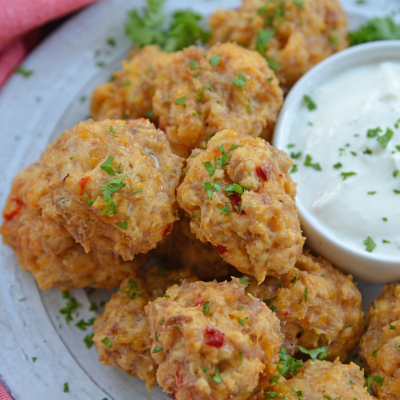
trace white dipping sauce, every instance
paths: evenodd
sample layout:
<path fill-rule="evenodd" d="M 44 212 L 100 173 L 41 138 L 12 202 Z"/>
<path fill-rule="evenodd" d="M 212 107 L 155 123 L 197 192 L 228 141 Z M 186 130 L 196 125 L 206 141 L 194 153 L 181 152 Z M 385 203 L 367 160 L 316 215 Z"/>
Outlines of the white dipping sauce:
<path fill-rule="evenodd" d="M 304 101 L 293 121 L 287 153 L 292 156 L 298 171 L 292 174 L 292 178 L 298 183 L 298 199 L 307 210 L 326 226 L 335 237 L 362 251 L 371 251 L 376 254 L 400 258 L 400 73 L 400 62 L 383 62 L 356 67 L 333 76 L 321 85 L 305 95 L 309 95 L 318 108 L 311 112 Z M 385 147 L 376 139 L 387 132 L 388 127 L 395 133 Z M 312 167 L 304 165 L 307 154 L 313 158 L 311 164 L 320 163 L 321 172 Z M 367 131 L 379 127 L 383 130 L 374 137 L 367 137 Z M 367 245 L 363 242 L 369 237 L 373 241 L 367 250 Z M 346 178 L 341 173 L 356 173 Z"/>

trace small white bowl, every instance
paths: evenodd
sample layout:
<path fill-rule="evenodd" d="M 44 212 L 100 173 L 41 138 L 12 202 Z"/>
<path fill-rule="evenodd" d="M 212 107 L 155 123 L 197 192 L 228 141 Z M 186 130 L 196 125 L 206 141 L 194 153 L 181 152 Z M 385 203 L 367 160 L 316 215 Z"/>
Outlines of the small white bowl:
<path fill-rule="evenodd" d="M 355 46 L 334 55 L 320 63 L 301 78 L 291 90 L 286 98 L 274 131 L 273 146 L 286 151 L 291 131 L 292 116 L 296 115 L 296 111 L 300 106 L 306 93 L 334 75 L 347 69 L 373 62 L 388 61 L 400 61 L 400 41 L 379 41 Z M 353 247 L 349 243 L 337 239 L 316 217 L 306 210 L 298 198 L 297 204 L 304 235 L 307 239 L 307 245 L 317 253 L 330 261 L 338 267 L 360 279 L 377 284 L 400 280 L 400 259 L 361 251 Z"/>

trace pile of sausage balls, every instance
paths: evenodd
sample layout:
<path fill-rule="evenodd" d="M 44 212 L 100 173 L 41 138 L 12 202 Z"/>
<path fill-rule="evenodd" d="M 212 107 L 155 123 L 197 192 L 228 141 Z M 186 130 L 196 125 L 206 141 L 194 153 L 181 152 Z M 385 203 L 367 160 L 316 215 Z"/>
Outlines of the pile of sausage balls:
<path fill-rule="evenodd" d="M 289 173 L 293 160 L 284 152 L 268 144 L 284 95 L 298 78 L 319 61 L 347 46 L 346 18 L 337 0 L 269 1 L 245 0 L 238 10 L 217 10 L 209 22 L 212 33 L 209 49 L 193 46 L 171 55 L 154 46 L 135 49 L 111 82 L 96 87 L 92 97 L 92 117 L 67 130 L 51 143 L 38 161 L 16 175 L 3 213 L 2 240 L 15 250 L 21 267 L 33 274 L 41 290 L 55 286 L 63 290 L 75 287 L 111 288 L 120 286 L 94 324 L 94 340 L 101 362 L 143 379 L 148 390 L 157 384 L 175 400 L 275 399 L 280 400 L 358 400 L 373 399 L 370 390 L 382 400 L 398 399 L 400 388 L 400 285 L 387 286 L 369 310 L 369 326 L 361 309 L 361 295 L 352 280 L 325 260 L 303 249 L 304 242 L 295 202 L 296 186 Z M 354 363 L 346 364 L 351 353 L 360 343 L 366 374 Z M 274 34 L 263 48 L 259 33 L 272 27 Z M 157 255 L 162 264 L 147 263 L 149 250 Z"/>

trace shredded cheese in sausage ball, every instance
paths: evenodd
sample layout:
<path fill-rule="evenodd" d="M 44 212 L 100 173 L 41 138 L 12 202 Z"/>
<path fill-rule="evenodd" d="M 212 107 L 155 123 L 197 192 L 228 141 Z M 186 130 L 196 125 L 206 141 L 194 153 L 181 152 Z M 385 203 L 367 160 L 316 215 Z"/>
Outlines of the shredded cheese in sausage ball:
<path fill-rule="evenodd" d="M 85 253 L 83 247 L 70 236 L 58 237 L 52 237 L 46 233 L 42 216 L 36 211 L 31 209 L 27 202 L 26 195 L 33 182 L 41 172 L 42 168 L 40 163 L 35 163 L 18 173 L 14 179 L 10 193 L 3 212 L 4 221 L 0 231 L 3 237 L 4 243 L 9 245 L 16 253 L 19 263 L 23 269 L 31 273 L 35 278 L 41 291 L 47 289 L 54 285 L 63 290 L 79 287 L 91 286 L 97 288 L 111 289 L 121 283 L 124 278 L 144 265 L 147 259 L 146 255 L 140 255 L 131 261 L 123 261 L 121 257 L 111 252 L 103 252 L 95 247 L 91 247 L 89 253 Z"/>
<path fill-rule="evenodd" d="M 278 319 L 261 301 L 245 293 L 245 284 L 234 278 L 231 282 L 211 283 L 200 282 L 190 283 L 183 281 L 181 286 L 175 285 L 168 289 L 165 296 L 149 303 L 145 308 L 149 321 L 152 340 L 152 355 L 158 364 L 157 381 L 166 393 L 174 393 L 176 400 L 229 399 L 236 400 L 247 398 L 258 389 L 262 388 L 277 371 L 275 363 L 278 359 L 278 352 L 282 337 Z"/>
<path fill-rule="evenodd" d="M 357 346 L 366 326 L 365 316 L 361 309 L 361 294 L 352 280 L 352 276 L 346 276 L 324 259 L 311 256 L 308 251 L 304 253 L 296 263 L 295 267 L 279 278 L 268 278 L 258 287 L 254 279 L 250 279 L 251 284 L 246 291 L 256 297 L 265 302 L 281 321 L 282 332 L 285 336 L 284 344 L 291 356 L 319 348 L 326 358 L 333 361 L 338 356 L 342 362 L 346 361 L 351 351 Z"/>
<path fill-rule="evenodd" d="M 309 360 L 304 365 L 292 379 L 287 379 L 281 378 L 277 384 L 267 389 L 257 397 L 257 400 L 273 399 L 298 400 L 332 400 L 336 399 L 345 400 L 373 400 L 376 398 L 369 394 L 366 386 L 363 372 L 356 364 L 352 363 L 348 365 L 343 364 L 336 360 L 332 363 L 327 361 Z"/>
<path fill-rule="evenodd" d="M 186 158 L 194 148 L 205 148 L 207 139 L 219 131 L 225 129 L 236 129 L 239 133 L 254 136 L 262 136 L 268 140 L 282 102 L 283 95 L 275 76 L 265 60 L 257 53 L 233 44 L 218 44 L 207 50 L 201 47 L 192 46 L 176 54 L 166 69 L 166 77 L 163 84 L 159 86 L 153 100 L 154 113 L 159 117 L 160 129 L 165 130 L 173 151 Z"/>
<path fill-rule="evenodd" d="M 171 152 L 164 133 L 158 130 L 147 120 L 141 119 L 132 121 L 112 120 L 105 120 L 101 122 L 85 121 L 66 131 L 49 145 L 42 157 L 43 170 L 31 187 L 27 197 L 30 205 L 42 214 L 45 227 L 49 234 L 55 237 L 71 236 L 84 247 L 87 253 L 91 246 L 96 246 L 103 251 L 112 251 L 122 256 L 124 260 L 132 259 L 138 253 L 147 253 L 171 230 L 173 222 L 177 219 L 177 206 L 175 198 L 175 190 L 180 179 L 182 160 Z"/>
<path fill-rule="evenodd" d="M 225 261 L 236 267 L 239 271 L 254 276 L 260 284 L 267 276 L 280 276 L 293 267 L 302 250 L 303 242 L 295 201 L 296 185 L 292 180 L 289 173 L 292 162 L 286 153 L 271 146 L 262 139 L 239 135 L 233 131 L 223 131 L 211 138 L 206 151 L 196 150 L 188 161 L 188 172 L 178 190 L 178 202 L 191 218 L 191 229 L 201 241 L 211 243 Z"/>
<path fill-rule="evenodd" d="M 367 331 L 362 338 L 361 343 L 361 356 L 366 363 L 366 367 L 373 393 L 380 399 L 389 400 L 398 400 L 400 391 L 400 284 L 395 285 L 386 285 L 382 293 L 369 308 L 368 313 L 369 324 Z"/>
<path fill-rule="evenodd" d="M 157 266 L 153 266 L 147 270 L 140 271 L 124 280 L 118 292 L 113 295 L 110 301 L 106 304 L 104 313 L 97 318 L 94 324 L 94 342 L 99 355 L 99 360 L 102 364 L 112 366 L 119 369 L 132 376 L 136 376 L 145 381 L 146 387 L 149 391 L 157 384 L 156 379 L 157 365 L 151 355 L 152 341 L 150 337 L 149 323 L 144 309 L 148 302 L 164 294 L 168 287 L 183 279 L 196 280 L 187 269 L 172 272 L 168 272 Z"/>
<path fill-rule="evenodd" d="M 259 0 L 243 0 L 240 8 L 233 10 L 219 9 L 210 18 L 209 23 L 212 33 L 210 44 L 221 42 L 235 42 L 248 48 L 256 50 L 264 56 L 271 67 L 276 73 L 282 88 L 286 93 L 299 78 L 315 65 L 332 54 L 348 47 L 347 28 L 347 21 L 345 13 L 338 0 L 275 0 L 271 1 Z"/>
<path fill-rule="evenodd" d="M 114 72 L 112 81 L 107 83 L 102 84 L 96 87 L 92 95 L 91 106 L 91 115 L 95 120 L 148 118 L 156 123 L 157 119 L 154 115 L 152 101 L 157 85 L 163 82 L 164 76 L 164 69 L 171 59 L 172 55 L 161 50 L 159 46 L 152 45 L 139 49 L 135 49 L 130 59 L 122 61 L 122 69 Z"/>

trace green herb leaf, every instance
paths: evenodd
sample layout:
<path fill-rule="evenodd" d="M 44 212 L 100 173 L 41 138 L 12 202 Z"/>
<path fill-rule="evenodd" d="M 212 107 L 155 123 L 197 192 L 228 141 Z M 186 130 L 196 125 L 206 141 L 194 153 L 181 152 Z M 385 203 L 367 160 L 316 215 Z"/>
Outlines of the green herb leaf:
<path fill-rule="evenodd" d="M 64 383 L 64 387 L 63 392 L 65 393 L 69 393 L 69 387 L 68 383 Z"/>
<path fill-rule="evenodd" d="M 18 67 L 14 68 L 14 72 L 22 75 L 26 77 L 27 77 L 31 76 L 34 72 L 33 70 L 29 70 L 21 66 L 16 66 Z"/>
<path fill-rule="evenodd" d="M 213 192 L 217 192 L 222 189 L 222 187 L 219 183 L 218 181 L 210 182 L 205 182 L 201 181 L 200 183 L 207 192 L 208 197 L 211 201 L 212 199 Z"/>
<path fill-rule="evenodd" d="M 238 317 L 238 321 L 241 326 L 244 326 L 245 324 L 245 320 L 242 319 Z"/>
<path fill-rule="evenodd" d="M 240 89 L 244 87 L 246 85 L 247 81 L 250 81 L 250 79 L 245 78 L 245 77 L 242 73 L 238 73 L 236 78 L 235 79 L 231 79 L 231 82 L 235 84 L 235 86 L 236 86 Z"/>
<path fill-rule="evenodd" d="M 203 162 L 203 164 L 209 175 L 211 178 L 215 173 L 215 169 L 211 162 L 207 161 L 205 162 Z"/>
<path fill-rule="evenodd" d="M 310 155 L 306 155 L 306 159 L 304 163 L 304 166 L 311 167 L 318 171 L 320 171 L 322 170 L 320 164 L 318 163 L 312 163 L 312 157 Z"/>
<path fill-rule="evenodd" d="M 243 351 L 239 351 L 238 356 L 238 360 L 241 361 L 243 360 Z"/>
<path fill-rule="evenodd" d="M 366 193 L 369 195 L 373 195 L 377 193 L 376 191 L 371 191 Z"/>
<path fill-rule="evenodd" d="M 309 301 L 308 300 L 308 287 L 306 286 L 305 290 L 303 295 L 304 295 L 305 302 Z"/>
<path fill-rule="evenodd" d="M 366 379 L 365 384 L 367 388 L 367 390 L 369 390 L 373 382 L 374 382 L 378 383 L 381 388 L 384 380 L 380 375 L 374 375 L 367 378 Z"/>
<path fill-rule="evenodd" d="M 220 212 L 226 215 L 230 215 L 231 211 L 231 210 L 227 204 L 226 202 L 224 208 L 220 208 Z"/>
<path fill-rule="evenodd" d="M 186 104 L 185 103 L 186 98 L 184 95 L 183 97 L 176 99 L 176 103 L 180 105 L 183 105 L 184 108 L 186 108 Z"/>
<path fill-rule="evenodd" d="M 378 136 L 379 133 L 384 131 L 379 127 L 378 127 L 374 129 L 369 129 L 367 132 L 367 136 L 368 138 L 372 138 Z"/>
<path fill-rule="evenodd" d="M 76 300 L 75 298 L 71 297 L 70 297 L 65 307 L 59 311 L 61 314 L 65 315 L 65 319 L 68 324 L 71 320 L 73 320 L 72 314 L 81 306 Z"/>
<path fill-rule="evenodd" d="M 343 167 L 342 163 L 338 162 L 340 163 L 335 164 L 333 167 L 336 169 L 341 169 L 339 168 Z"/>
<path fill-rule="evenodd" d="M 266 57 L 266 47 L 270 39 L 274 36 L 275 32 L 275 29 L 260 29 L 260 30 L 256 38 L 256 50 L 264 57 Z"/>
<path fill-rule="evenodd" d="M 109 131 L 111 134 L 116 135 L 116 133 L 113 127 L 114 126 L 110 126 Z"/>
<path fill-rule="evenodd" d="M 105 337 L 100 341 L 109 348 L 111 349 L 112 348 L 112 344 L 109 338 L 107 337 Z"/>
<path fill-rule="evenodd" d="M 213 55 L 212 55 L 209 61 L 211 65 L 215 68 L 219 62 L 221 58 L 221 55 L 219 54 L 215 54 Z"/>
<path fill-rule="evenodd" d="M 89 209 L 91 206 L 95 201 L 96 200 L 89 199 L 84 193 L 83 197 L 88 206 Z"/>
<path fill-rule="evenodd" d="M 267 55 L 266 54 L 266 59 L 270 68 L 274 71 L 276 72 L 280 70 L 280 65 L 277 60 Z"/>
<path fill-rule="evenodd" d="M 393 129 L 387 128 L 386 133 L 383 135 L 378 137 L 377 140 L 381 145 L 384 148 L 386 148 L 389 142 L 394 135 Z"/>
<path fill-rule="evenodd" d="M 298 171 L 298 167 L 295 163 L 290 170 L 289 172 L 290 172 L 291 174 L 296 172 Z"/>
<path fill-rule="evenodd" d="M 318 360 L 322 360 L 327 357 L 328 353 L 328 350 L 324 345 L 314 349 L 308 350 L 301 346 L 298 346 L 299 350 L 304 354 L 308 354 L 313 360 L 320 359 Z"/>
<path fill-rule="evenodd" d="M 104 163 L 100 165 L 100 169 L 101 168 L 110 175 L 115 176 L 115 172 L 111 166 L 110 165 L 114 159 L 114 157 L 110 156 Z"/>
<path fill-rule="evenodd" d="M 244 278 L 245 277 L 241 277 L 240 280 L 241 283 L 245 285 L 247 285 L 251 283 Z"/>
<path fill-rule="evenodd" d="M 376 245 L 372 238 L 368 236 L 364 241 L 364 246 L 365 244 L 366 248 L 365 250 L 368 252 L 372 252 L 375 249 Z"/>
<path fill-rule="evenodd" d="M 253 113 L 251 105 L 251 102 L 249 98 L 248 101 L 247 110 L 248 114 L 252 115 Z"/>
<path fill-rule="evenodd" d="M 363 43 L 380 40 L 396 40 L 400 39 L 400 25 L 396 24 L 391 18 L 376 18 L 369 21 L 363 25 L 357 30 L 349 33 L 349 38 L 351 46 Z"/>
<path fill-rule="evenodd" d="M 310 111 L 317 109 L 317 105 L 315 103 L 309 95 L 305 95 L 304 98 L 304 100 L 307 106 Z"/>
<path fill-rule="evenodd" d="M 348 177 L 353 176 L 358 174 L 354 172 L 342 172 L 341 175 L 343 178 L 343 180 L 346 180 Z"/>
<path fill-rule="evenodd" d="M 302 153 L 303 152 L 299 152 L 297 153 L 291 152 L 291 158 L 293 159 L 297 159 L 301 157 Z"/>
<path fill-rule="evenodd" d="M 89 335 L 86 335 L 84 339 L 83 340 L 84 344 L 85 343 L 87 348 L 90 349 L 93 345 L 94 344 L 92 338 L 93 340 L 94 335 L 93 333 Z"/>
<path fill-rule="evenodd" d="M 129 222 L 130 221 L 125 221 L 117 223 L 116 224 L 117 226 L 124 230 L 128 230 L 127 229 Z"/>
<path fill-rule="evenodd" d="M 218 383 L 222 383 L 222 379 L 221 377 L 219 368 L 217 367 L 212 378 L 212 380 Z"/>
<path fill-rule="evenodd" d="M 142 189 L 140 188 L 138 189 L 129 195 L 130 196 L 137 194 L 142 192 Z"/>
<path fill-rule="evenodd" d="M 203 305 L 203 311 L 205 315 L 206 316 L 207 316 L 210 310 L 209 303 L 210 305 L 210 301 L 205 301 Z"/>
<path fill-rule="evenodd" d="M 157 346 L 153 349 L 152 354 L 153 354 L 163 351 L 163 348 L 158 346 Z"/>

